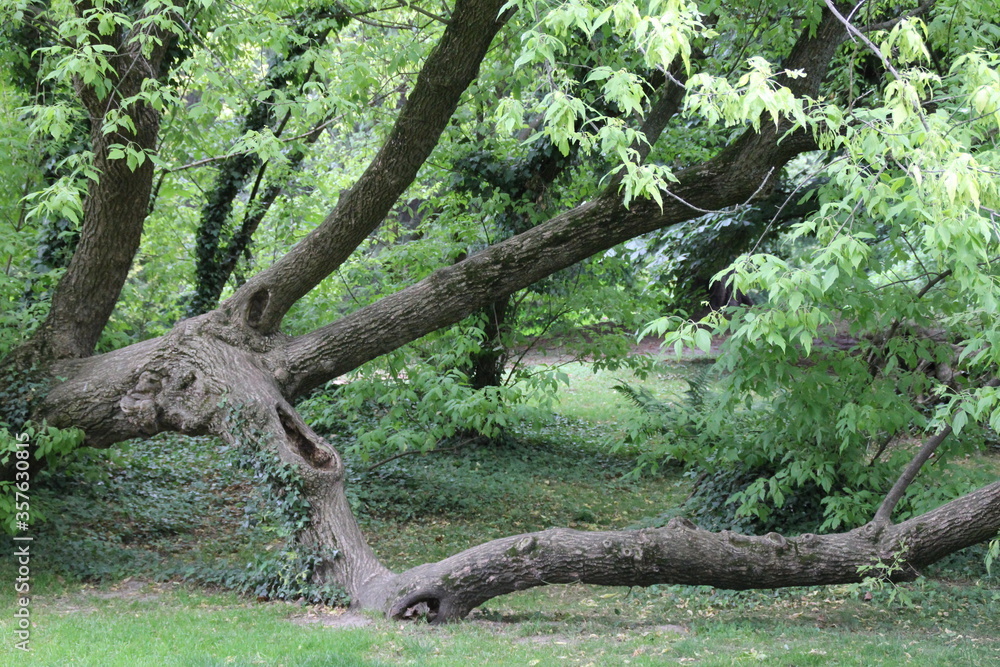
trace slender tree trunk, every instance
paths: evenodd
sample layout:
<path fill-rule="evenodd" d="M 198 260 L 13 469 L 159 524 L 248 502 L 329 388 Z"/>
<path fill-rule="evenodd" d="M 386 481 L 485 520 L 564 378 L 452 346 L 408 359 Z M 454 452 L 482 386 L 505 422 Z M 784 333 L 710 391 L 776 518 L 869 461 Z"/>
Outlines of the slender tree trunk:
<path fill-rule="evenodd" d="M 511 330 L 509 322 L 512 307 L 511 298 L 506 296 L 491 303 L 480 311 L 485 320 L 483 330 L 483 341 L 481 349 L 471 357 L 471 370 L 469 374 L 470 387 L 477 390 L 501 385 L 508 356 L 507 339 Z"/>

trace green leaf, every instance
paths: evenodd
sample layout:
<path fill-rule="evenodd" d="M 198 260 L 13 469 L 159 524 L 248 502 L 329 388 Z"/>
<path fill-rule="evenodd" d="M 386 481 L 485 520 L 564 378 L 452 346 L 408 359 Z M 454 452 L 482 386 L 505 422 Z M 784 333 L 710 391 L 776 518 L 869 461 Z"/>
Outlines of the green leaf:
<path fill-rule="evenodd" d="M 697 347 L 704 352 L 708 353 L 711 349 L 712 341 L 712 336 L 709 330 L 701 328 L 699 328 L 694 331 L 694 341 Z"/>

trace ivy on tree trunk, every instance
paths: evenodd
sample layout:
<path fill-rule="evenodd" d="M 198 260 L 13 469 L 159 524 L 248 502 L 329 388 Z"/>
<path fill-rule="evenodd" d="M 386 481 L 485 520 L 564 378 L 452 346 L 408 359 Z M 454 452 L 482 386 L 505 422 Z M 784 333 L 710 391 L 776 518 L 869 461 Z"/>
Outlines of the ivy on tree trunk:
<path fill-rule="evenodd" d="M 919 568 L 965 546 L 989 539 L 1000 531 L 1000 483 L 995 483 L 898 525 L 890 522 L 891 506 L 872 523 L 842 534 L 756 537 L 705 531 L 680 518 L 663 529 L 593 533 L 556 529 L 494 540 L 444 560 L 394 574 L 378 561 L 358 527 L 344 492 L 344 468 L 340 454 L 309 427 L 293 408 L 295 399 L 376 357 L 459 320 L 552 273 L 641 234 L 688 220 L 706 210 L 738 205 L 755 196 L 787 161 L 816 146 L 812 136 L 786 122 L 745 131 L 712 158 L 679 171 L 662 203 L 641 199 L 626 207 L 616 180 L 598 197 L 435 272 L 411 286 L 311 332 L 292 337 L 278 329 L 289 308 L 338 267 L 383 219 L 429 156 L 510 13 L 502 0 L 458 0 L 440 41 L 428 57 L 386 142 L 363 174 L 322 223 L 268 269 L 252 277 L 217 309 L 182 321 L 163 336 L 97 356 L 90 356 L 127 276 L 147 212 L 152 163 L 131 170 L 108 154 L 109 142 L 123 140 L 153 150 L 160 117 L 141 103 L 127 109 L 137 129 L 119 136 L 100 132 L 98 111 L 126 102 L 121 95 L 141 89 L 145 73 L 158 71 L 160 52 L 145 53 L 115 34 L 105 40 L 122 57 L 115 95 L 102 101 L 82 82 L 76 89 L 93 116 L 92 142 L 101 176 L 88 193 L 80 244 L 56 294 L 47 324 L 31 341 L 53 385 L 36 406 L 36 416 L 56 425 L 84 428 L 89 445 L 102 446 L 163 431 L 258 439 L 299 472 L 310 503 L 310 522 L 299 537 L 325 556 L 314 576 L 343 585 L 356 605 L 405 619 L 424 609 L 436 622 L 458 619 L 491 597 L 550 583 L 586 582 L 608 585 L 699 584 L 741 589 L 859 581 L 859 568 L 875 561 L 899 560 L 898 578 L 914 577 Z M 786 82 L 796 94 L 816 96 L 835 50 L 846 34 L 838 18 L 828 11 L 816 27 L 800 36 L 783 66 L 807 75 Z M 644 131 L 651 145 L 663 130 L 652 113 Z"/>

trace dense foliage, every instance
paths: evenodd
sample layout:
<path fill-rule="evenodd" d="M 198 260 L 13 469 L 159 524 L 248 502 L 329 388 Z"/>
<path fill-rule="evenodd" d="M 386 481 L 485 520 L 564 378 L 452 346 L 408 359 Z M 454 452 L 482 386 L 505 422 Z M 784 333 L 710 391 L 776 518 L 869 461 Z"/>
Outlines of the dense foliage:
<path fill-rule="evenodd" d="M 307 334 L 589 201 L 620 194 L 624 207 L 675 205 L 678 175 L 755 132 L 812 148 L 774 168 L 744 204 L 719 210 L 692 209 L 687 222 L 617 246 L 493 302 L 460 322 L 381 355 L 305 398 L 302 414 L 360 460 L 434 448 L 466 438 L 499 439 L 512 424 L 538 423 L 548 412 L 562 377 L 556 369 L 528 369 L 519 361 L 533 340 L 586 332 L 575 354 L 610 369 L 644 364 L 630 359 L 628 335 L 641 329 L 673 346 L 717 353 L 718 387 L 667 408 L 633 389 L 624 389 L 655 421 L 634 426 L 645 467 L 678 460 L 701 476 L 697 496 L 706 515 L 729 512 L 724 525 L 758 529 L 794 526 L 834 530 L 866 524 L 921 439 L 950 428 L 927 483 L 909 488 L 897 517 L 915 516 L 990 480 L 961 457 L 984 448 L 1000 427 L 1000 391 L 990 383 L 1000 362 L 1000 226 L 1000 33 L 996 3 L 986 0 L 867 2 L 840 16 L 848 35 L 824 81 L 802 81 L 807 72 L 784 67 L 800 37 L 816 31 L 835 3 L 764 0 L 754 6 L 690 0 L 513 2 L 502 10 L 509 16 L 428 160 L 380 227 L 295 306 L 281 324 L 285 334 Z M 94 350 L 105 353 L 163 335 L 186 317 L 210 311 L 311 232 L 362 178 L 418 83 L 418 73 L 449 26 L 449 17 L 425 6 L 314 0 L 215 2 L 3 0 L 2 5 L 0 105 L 0 359 L 38 332 L 76 248 L 91 192 L 110 165 L 153 174 L 141 245 Z M 84 438 L 80 432 L 27 421 L 46 386 L 17 364 L 0 395 L 0 455 L 10 460 L 18 431 L 40 434 L 35 459 L 66 457 Z M 242 458 L 267 488 L 295 506 L 275 520 L 290 540 L 302 529 L 297 475 L 252 448 Z M 127 93 L 112 36 L 159 64 Z M 153 148 L 138 141 L 138 108 L 157 115 Z M 663 131 L 649 129 L 659 104 L 674 101 Z M 703 304 L 720 284 L 738 298 Z"/>

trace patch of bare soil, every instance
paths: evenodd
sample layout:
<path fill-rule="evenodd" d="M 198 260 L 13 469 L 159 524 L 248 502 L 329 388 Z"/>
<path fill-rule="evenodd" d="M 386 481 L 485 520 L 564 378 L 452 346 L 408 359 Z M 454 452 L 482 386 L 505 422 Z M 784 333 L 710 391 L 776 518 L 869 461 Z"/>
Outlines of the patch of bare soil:
<path fill-rule="evenodd" d="M 368 626 L 373 624 L 373 620 L 369 617 L 340 608 L 312 607 L 304 614 L 294 616 L 289 620 L 298 625 L 320 625 L 326 627 L 345 629 L 355 628 Z"/>
<path fill-rule="evenodd" d="M 62 595 L 51 600 L 45 600 L 44 596 L 39 596 L 39 601 L 44 601 L 51 604 L 52 610 L 59 614 L 90 613 L 98 610 L 93 603 L 94 599 L 108 600 L 149 601 L 157 599 L 177 584 L 169 583 L 150 582 L 131 578 L 127 578 L 106 589 L 97 589 L 89 586 L 85 586 L 75 593 Z"/>
<path fill-rule="evenodd" d="M 167 585 L 154 582 L 148 582 L 134 579 L 130 577 L 112 586 L 107 590 L 84 590 L 91 596 L 103 599 L 146 600 L 158 598 L 166 589 Z"/>

